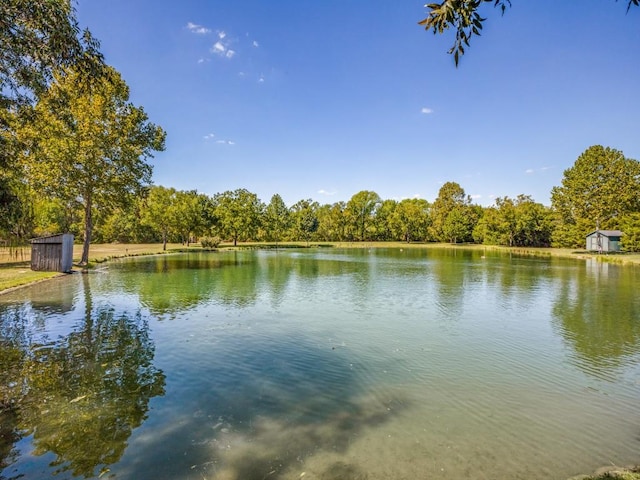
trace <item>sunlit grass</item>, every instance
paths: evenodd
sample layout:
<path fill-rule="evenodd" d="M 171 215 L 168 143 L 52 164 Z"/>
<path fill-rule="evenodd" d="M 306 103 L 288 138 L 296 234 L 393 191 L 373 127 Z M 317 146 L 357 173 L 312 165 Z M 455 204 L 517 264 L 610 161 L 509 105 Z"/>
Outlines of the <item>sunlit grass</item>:
<path fill-rule="evenodd" d="M 606 471 L 600 474 L 597 474 L 593 476 L 582 477 L 581 480 L 603 480 L 607 479 L 628 480 L 640 480 L 640 467 L 636 467 L 631 469 L 617 468 L 611 468 L 609 469 L 605 468 Z"/>
<path fill-rule="evenodd" d="M 51 278 L 60 274 L 56 272 L 37 272 L 30 270 L 30 264 L 18 263 L 7 265 L 8 264 L 0 265 L 0 293 L 4 290 L 28 284 L 45 279 Z"/>

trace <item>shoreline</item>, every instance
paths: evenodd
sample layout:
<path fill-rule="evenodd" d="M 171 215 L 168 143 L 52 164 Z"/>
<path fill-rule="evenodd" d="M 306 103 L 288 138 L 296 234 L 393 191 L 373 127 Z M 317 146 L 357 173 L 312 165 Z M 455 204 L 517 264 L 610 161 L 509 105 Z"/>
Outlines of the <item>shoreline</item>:
<path fill-rule="evenodd" d="M 448 249 L 489 251 L 534 257 L 549 257 L 582 260 L 591 260 L 625 266 L 640 266 L 640 253 L 628 253 L 600 254 L 584 250 L 551 248 L 513 247 L 490 245 L 435 243 L 375 242 L 285 242 L 277 244 L 270 242 L 243 242 L 235 246 L 231 243 L 222 245 L 217 249 L 203 249 L 198 243 L 187 246 L 179 244 L 167 244 L 167 250 L 162 250 L 162 244 L 93 244 L 92 256 L 88 266 L 80 267 L 75 264 L 73 272 L 89 270 L 100 264 L 116 259 L 140 256 L 198 252 L 225 251 L 255 249 L 326 248 L 355 249 L 376 249 L 380 248 L 401 249 Z M 28 261 L 22 252 L 20 261 L 1 262 L 5 260 L 0 254 L 0 277 L 7 286 L 0 289 L 0 295 L 66 275 L 58 272 L 31 272 Z M 24 282 L 19 273 L 27 273 L 27 268 L 30 273 L 38 278 Z M 74 244 L 74 260 L 79 261 L 82 246 Z M 20 269 L 16 275 L 15 269 Z"/>

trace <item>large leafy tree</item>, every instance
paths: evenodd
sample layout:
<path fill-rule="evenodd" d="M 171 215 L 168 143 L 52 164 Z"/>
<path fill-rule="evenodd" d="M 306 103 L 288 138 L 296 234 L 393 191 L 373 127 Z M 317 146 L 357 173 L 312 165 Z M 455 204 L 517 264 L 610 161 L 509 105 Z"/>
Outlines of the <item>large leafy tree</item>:
<path fill-rule="evenodd" d="M 630 252 L 640 252 L 640 212 L 634 212 L 626 215 L 621 219 L 620 226 L 624 234 L 621 240 L 624 250 Z"/>
<path fill-rule="evenodd" d="M 485 18 L 481 17 L 480 10 L 484 5 L 491 4 L 503 13 L 511 6 L 511 0 L 443 0 L 436 3 L 430 3 L 425 6 L 429 9 L 428 16 L 419 22 L 427 31 L 431 30 L 435 34 L 441 34 L 450 29 L 455 31 L 455 40 L 453 46 L 449 49 L 448 53 L 453 55 L 455 63 L 458 66 L 459 59 L 465 52 L 465 48 L 470 46 L 470 41 L 473 36 L 480 36 Z M 627 11 L 633 6 L 640 6 L 640 0 L 627 0 Z"/>
<path fill-rule="evenodd" d="M 169 235 L 175 230 L 174 220 L 177 200 L 176 197 L 177 191 L 173 188 L 168 188 L 160 186 L 152 186 L 149 190 L 144 202 L 141 215 L 141 222 L 145 225 L 155 229 L 160 234 L 163 244 L 163 250 L 166 251 L 166 247 Z"/>
<path fill-rule="evenodd" d="M 317 212 L 319 225 L 318 226 L 317 234 L 320 239 L 328 241 L 333 241 L 335 240 L 342 241 L 346 239 L 347 222 L 344 212 L 347 204 L 343 201 L 340 201 L 333 204 L 326 204 L 321 206 Z"/>
<path fill-rule="evenodd" d="M 204 204 L 201 200 L 199 194 L 194 190 L 189 191 L 180 191 L 176 192 L 175 219 L 175 224 L 182 243 L 188 246 L 191 240 L 192 235 L 196 235 L 202 231 L 204 224 Z"/>
<path fill-rule="evenodd" d="M 445 182 L 439 190 L 438 196 L 431 207 L 431 234 L 437 241 L 451 241 L 453 237 L 460 238 L 457 226 L 464 220 L 464 213 L 465 207 L 469 206 L 471 202 L 470 198 L 466 194 L 463 188 L 457 182 Z M 447 226 L 447 230 L 445 233 L 445 225 L 447 221 L 449 222 Z M 455 229 L 455 235 L 451 235 Z M 449 220 L 446 219 L 451 216 Z"/>
<path fill-rule="evenodd" d="M 397 205 L 391 218 L 391 224 L 396 238 L 400 238 L 408 243 L 412 241 L 420 240 L 425 241 L 428 236 L 428 229 L 431 220 L 430 215 L 430 205 L 425 199 L 404 199 Z"/>
<path fill-rule="evenodd" d="M 394 240 L 393 236 L 392 219 L 398 205 L 398 202 L 392 199 L 388 199 L 381 202 L 376 209 L 373 221 L 373 232 L 375 240 L 381 241 Z"/>
<path fill-rule="evenodd" d="M 319 224 L 317 212 L 319 208 L 319 204 L 309 199 L 299 201 L 291 207 L 291 215 L 294 238 L 305 240 L 308 244 L 312 236 L 318 229 Z"/>
<path fill-rule="evenodd" d="M 223 235 L 232 239 L 235 247 L 239 239 L 248 239 L 256 237 L 263 209 L 263 205 L 257 195 L 245 189 L 237 189 L 234 191 L 226 191 L 214 196 L 215 209 L 215 213 L 220 231 Z"/>
<path fill-rule="evenodd" d="M 473 239 L 473 232 L 482 214 L 482 206 L 467 204 L 465 205 L 459 205 L 453 208 L 446 216 L 442 225 L 442 234 L 441 241 L 447 241 L 451 243 L 466 242 L 471 242 Z"/>
<path fill-rule="evenodd" d="M 40 98 L 35 107 L 33 120 L 20 131 L 21 138 L 28 146 L 25 156 L 25 172 L 36 190 L 46 195 L 68 201 L 79 201 L 84 211 L 84 242 L 81 263 L 88 263 L 94 209 L 108 210 L 116 206 L 125 204 L 151 180 L 152 167 L 146 161 L 154 151 L 164 150 L 165 133 L 161 128 L 150 122 L 144 110 L 129 103 L 129 88 L 119 74 L 112 67 L 104 67 L 100 74 L 89 80 L 71 68 L 57 73 L 51 86 Z"/>
<path fill-rule="evenodd" d="M 574 247 L 583 245 L 585 235 L 598 226 L 602 228 L 618 228 L 623 217 L 631 213 L 640 212 L 640 162 L 625 157 L 622 152 L 608 147 L 597 145 L 589 148 L 579 156 L 573 166 L 565 170 L 561 185 L 553 188 L 551 194 L 552 207 L 556 213 L 558 223 L 554 236 L 554 242 L 557 246 Z"/>
<path fill-rule="evenodd" d="M 279 194 L 274 194 L 271 199 L 265 210 L 265 228 L 268 240 L 276 242 L 276 247 L 278 242 L 289 227 L 291 222 L 291 217 L 290 212 L 282 198 Z"/>
<path fill-rule="evenodd" d="M 520 194 L 516 199 L 505 197 L 496 198 L 495 206 L 487 208 L 475 228 L 473 234 L 476 241 L 480 243 L 513 246 L 521 246 L 544 247 L 549 246 L 552 229 L 551 210 L 541 204 L 537 203 L 529 196 Z"/>
<path fill-rule="evenodd" d="M 370 226 L 374 221 L 374 216 L 376 209 L 382 202 L 378 194 L 372 191 L 364 190 L 353 195 L 346 205 L 345 214 L 353 227 L 354 231 L 354 238 L 364 241 Z"/>

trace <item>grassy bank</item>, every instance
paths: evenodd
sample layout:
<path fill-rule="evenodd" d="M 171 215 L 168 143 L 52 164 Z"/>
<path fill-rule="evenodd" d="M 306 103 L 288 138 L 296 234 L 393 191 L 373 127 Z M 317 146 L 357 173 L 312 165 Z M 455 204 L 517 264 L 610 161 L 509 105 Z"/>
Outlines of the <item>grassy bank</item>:
<path fill-rule="evenodd" d="M 547 248 L 513 248 L 498 246 L 421 243 L 387 242 L 310 242 L 285 242 L 277 244 L 277 248 L 300 248 L 309 247 L 370 249 L 374 248 L 421 249 L 443 248 L 458 249 L 468 249 L 482 251 L 499 251 L 522 255 L 584 259 L 590 258 L 605 262 L 633 265 L 640 265 L 640 253 L 601 255 L 580 250 Z M 6 290 L 54 277 L 59 274 L 49 272 L 34 272 L 30 270 L 30 247 L 0 247 L 0 293 Z M 89 267 L 112 259 L 130 256 L 147 255 L 188 251 L 201 251 L 199 244 L 193 244 L 189 247 L 179 244 L 167 244 L 167 251 L 163 252 L 161 244 L 96 244 L 91 246 Z M 276 243 L 246 242 L 235 247 L 231 244 L 221 244 L 220 250 L 241 249 L 275 248 Z M 74 245 L 74 262 L 78 262 L 81 256 L 82 245 Z"/>
<path fill-rule="evenodd" d="M 574 477 L 568 480 L 610 480 L 614 479 L 621 480 L 640 480 L 640 467 L 634 467 L 623 468 L 619 467 L 604 467 L 592 475 L 582 475 Z"/>
<path fill-rule="evenodd" d="M 0 247 L 0 294 L 18 287 L 24 286 L 61 275 L 55 272 L 35 272 L 30 269 L 30 247 Z M 161 244 L 97 244 L 90 247 L 89 267 L 116 258 L 131 256 L 159 254 L 186 251 L 187 247 L 180 244 L 167 244 L 167 251 L 163 252 Z M 79 262 L 82 251 L 82 245 L 74 245 L 73 263 Z M 189 250 L 201 250 L 200 245 L 188 247 Z"/>

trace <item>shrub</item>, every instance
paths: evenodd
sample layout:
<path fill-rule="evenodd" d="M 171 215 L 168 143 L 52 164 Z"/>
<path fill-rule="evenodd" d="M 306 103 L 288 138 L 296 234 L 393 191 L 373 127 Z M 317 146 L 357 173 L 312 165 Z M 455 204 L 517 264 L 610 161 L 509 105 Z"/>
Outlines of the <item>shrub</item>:
<path fill-rule="evenodd" d="M 202 237 L 200 240 L 201 246 L 204 248 L 212 248 L 214 249 L 218 247 L 221 242 L 221 240 L 219 236 L 215 236 L 213 237 Z"/>

